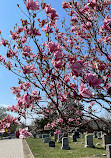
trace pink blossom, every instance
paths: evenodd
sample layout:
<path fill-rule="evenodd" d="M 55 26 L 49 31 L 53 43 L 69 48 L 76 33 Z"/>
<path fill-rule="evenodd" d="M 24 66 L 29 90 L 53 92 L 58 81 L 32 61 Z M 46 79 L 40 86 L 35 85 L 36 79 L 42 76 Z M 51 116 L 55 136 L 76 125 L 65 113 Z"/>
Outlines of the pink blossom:
<path fill-rule="evenodd" d="M 57 130 L 53 133 L 56 134 L 61 134 L 61 131 L 59 130 Z"/>
<path fill-rule="evenodd" d="M 57 61 L 54 61 L 54 66 L 59 69 L 62 68 L 63 63 L 62 62 L 61 60 Z"/>
<path fill-rule="evenodd" d="M 59 123 L 63 123 L 63 119 L 61 118 L 59 119 L 57 119 L 56 122 Z"/>
<path fill-rule="evenodd" d="M 11 35 L 11 38 L 14 40 L 20 38 L 20 35 L 16 32 L 12 33 L 14 32 L 10 31 Z"/>
<path fill-rule="evenodd" d="M 0 44 L 1 45 L 5 46 L 8 45 L 8 41 L 3 39 L 1 39 Z"/>
<path fill-rule="evenodd" d="M 111 32 L 111 17 L 108 16 L 110 15 L 107 15 L 104 20 L 103 22 L 103 26 L 101 28 L 108 32 Z"/>
<path fill-rule="evenodd" d="M 39 10 L 39 6 L 38 3 L 40 3 L 36 0 L 35 2 L 32 0 L 27 0 L 27 2 L 24 1 L 25 4 L 27 9 L 29 10 L 29 9 L 34 11 Z"/>
<path fill-rule="evenodd" d="M 24 74 L 28 74 L 33 73 L 37 70 L 36 69 L 33 65 L 28 66 L 30 65 L 22 67 L 23 71 Z"/>
<path fill-rule="evenodd" d="M 72 75 L 75 75 L 77 77 L 82 73 L 83 65 L 82 61 L 81 60 L 77 60 L 79 61 L 75 61 L 73 64 L 72 63 L 70 67 L 72 71 Z"/>
<path fill-rule="evenodd" d="M 46 45 L 49 50 L 49 52 L 51 52 L 62 51 L 62 47 L 59 46 L 59 44 L 52 42 L 47 43 Z"/>
<path fill-rule="evenodd" d="M 94 87 L 95 88 L 99 88 L 99 86 L 102 82 L 103 83 L 102 79 L 98 78 L 96 74 L 92 74 L 90 73 L 86 75 L 86 78 L 90 86 Z"/>
<path fill-rule="evenodd" d="M 57 126 L 56 122 L 52 122 L 51 125 L 52 127 L 56 127 Z"/>
<path fill-rule="evenodd" d="M 73 118 L 69 118 L 68 120 L 69 122 L 73 122 L 75 120 Z"/>
<path fill-rule="evenodd" d="M 6 60 L 5 59 L 4 55 L 3 58 L 0 54 L 0 63 L 2 60 Z"/>
<path fill-rule="evenodd" d="M 7 53 L 7 57 L 10 58 L 14 57 L 17 53 L 12 51 L 13 50 L 8 50 Z"/>
<path fill-rule="evenodd" d="M 21 83 L 20 85 L 20 89 L 24 89 L 22 90 L 27 91 L 31 86 L 32 85 L 28 82 L 24 82 L 26 83 Z"/>
<path fill-rule="evenodd" d="M 27 128 L 23 129 L 20 128 L 19 130 L 20 134 L 19 138 L 23 138 L 32 137 L 32 134 L 30 132 L 29 133 Z"/>
<path fill-rule="evenodd" d="M 70 82 L 70 80 L 69 76 L 65 76 L 64 79 L 64 81 L 67 82 L 65 83 Z"/>
<path fill-rule="evenodd" d="M 104 0 L 103 3 L 103 5 L 110 5 L 111 3 L 111 1 L 109 0 Z"/>
<path fill-rule="evenodd" d="M 71 4 L 65 1 L 62 2 L 62 7 L 65 8 L 71 8 L 73 6 L 69 5 Z"/>
<path fill-rule="evenodd" d="M 80 85 L 79 92 L 79 94 L 83 96 L 83 97 L 90 98 L 92 97 L 92 93 L 87 87 L 86 89 L 86 84 L 85 86 L 82 82 Z"/>
<path fill-rule="evenodd" d="M 45 7 L 45 11 L 48 15 L 49 14 L 51 19 L 54 19 L 58 16 L 55 9 L 50 6 L 52 5 L 49 5 Z"/>

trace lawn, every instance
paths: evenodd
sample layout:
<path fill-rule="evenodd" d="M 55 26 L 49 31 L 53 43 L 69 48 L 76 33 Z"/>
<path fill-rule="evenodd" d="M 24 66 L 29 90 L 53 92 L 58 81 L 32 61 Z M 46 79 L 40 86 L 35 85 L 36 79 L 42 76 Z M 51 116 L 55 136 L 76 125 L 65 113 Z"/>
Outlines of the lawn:
<path fill-rule="evenodd" d="M 69 145 L 71 149 L 69 150 L 62 150 L 61 148 L 62 144 L 60 143 L 56 143 L 56 147 L 49 147 L 47 143 L 43 143 L 43 140 L 39 138 L 34 139 L 32 138 L 27 138 L 27 143 L 28 143 L 33 154 L 35 158 L 93 158 L 93 155 L 97 155 L 106 154 L 106 150 L 102 148 L 102 140 L 98 139 L 94 139 L 94 142 L 95 148 L 85 148 L 83 143 L 81 142 L 84 142 L 84 139 L 79 138 L 78 140 L 77 138 L 77 143 L 75 142 L 71 142 L 71 138 L 69 138 Z M 96 143 L 100 143 L 100 145 L 96 145 Z M 106 158 L 106 156 L 102 156 L 102 157 Z M 53 137 L 50 138 L 53 140 Z M 100 158 L 99 156 L 98 158 Z"/>

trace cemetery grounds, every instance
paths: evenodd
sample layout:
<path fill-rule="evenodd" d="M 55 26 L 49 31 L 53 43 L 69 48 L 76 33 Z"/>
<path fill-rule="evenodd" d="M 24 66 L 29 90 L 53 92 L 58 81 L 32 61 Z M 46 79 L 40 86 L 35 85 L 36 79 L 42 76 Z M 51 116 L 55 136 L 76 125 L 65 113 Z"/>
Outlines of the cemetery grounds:
<path fill-rule="evenodd" d="M 36 139 L 31 138 L 27 138 L 27 142 L 30 147 L 31 150 L 35 158 L 95 158 L 93 157 L 102 158 L 106 158 L 106 156 L 101 156 L 101 157 L 98 155 L 106 154 L 106 150 L 102 147 L 103 142 L 102 139 L 93 138 L 93 143 L 94 141 L 95 148 L 86 147 L 88 148 L 86 148 L 84 147 L 85 143 L 85 139 L 83 138 L 79 138 L 78 137 L 77 142 L 72 142 L 72 139 L 70 134 L 69 139 L 69 145 L 71 149 L 69 150 L 67 150 L 61 149 L 62 143 L 55 143 L 55 147 L 49 147 L 49 143 L 43 143 L 43 140 L 37 137 Z M 53 137 L 51 137 L 51 140 L 53 140 Z M 96 156 L 96 157 L 94 156 L 95 154 Z"/>

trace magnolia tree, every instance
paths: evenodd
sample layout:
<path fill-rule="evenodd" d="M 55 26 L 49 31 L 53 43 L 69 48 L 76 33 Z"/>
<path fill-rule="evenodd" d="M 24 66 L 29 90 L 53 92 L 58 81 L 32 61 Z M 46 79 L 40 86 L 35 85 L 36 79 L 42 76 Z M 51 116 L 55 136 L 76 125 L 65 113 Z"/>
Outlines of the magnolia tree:
<path fill-rule="evenodd" d="M 11 41 L 4 39 L 1 32 L 1 40 L 0 45 L 6 47 L 6 55 L 0 55 L 0 63 L 19 77 L 19 87 L 12 87 L 12 93 L 16 95 L 17 101 L 17 105 L 13 105 L 7 109 L 13 111 L 19 114 L 19 120 L 21 116 L 26 117 L 26 112 L 27 110 L 46 117 L 50 117 L 49 123 L 45 128 L 57 128 L 60 126 L 71 126 L 75 127 L 82 126 L 93 119 L 99 128 L 98 119 L 102 120 L 107 125 L 107 121 L 101 119 L 97 114 L 104 110 L 110 113 L 111 105 L 111 63 L 111 24 L 110 7 L 111 3 L 110 0 L 99 0 L 69 1 L 71 2 L 62 1 L 61 7 L 67 15 L 65 20 L 64 18 L 60 23 L 59 16 L 56 10 L 52 8 L 51 4 L 47 4 L 42 1 L 24 0 L 24 4 L 28 12 L 24 12 L 20 6 L 18 6 L 26 16 L 26 19 L 21 19 L 21 26 L 16 25 L 10 32 Z M 41 104 L 42 99 L 44 96 L 48 103 Z M 57 26 L 59 21 L 59 27 Z"/>

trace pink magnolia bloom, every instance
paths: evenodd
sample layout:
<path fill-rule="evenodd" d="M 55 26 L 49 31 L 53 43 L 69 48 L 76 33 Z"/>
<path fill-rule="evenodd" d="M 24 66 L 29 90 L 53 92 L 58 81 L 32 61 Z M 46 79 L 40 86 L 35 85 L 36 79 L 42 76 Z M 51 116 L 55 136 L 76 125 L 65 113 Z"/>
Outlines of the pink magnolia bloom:
<path fill-rule="evenodd" d="M 65 1 L 62 2 L 62 7 L 65 8 L 71 8 L 73 6 L 69 5 L 71 4 Z"/>
<path fill-rule="evenodd" d="M 82 73 L 83 65 L 82 61 L 78 60 L 79 61 L 76 61 L 70 66 L 72 71 L 72 75 L 75 75 L 77 77 Z"/>
<path fill-rule="evenodd" d="M 86 75 L 86 78 L 90 86 L 94 87 L 95 88 L 99 88 L 99 86 L 102 82 L 103 83 L 102 79 L 98 78 L 96 74 L 92 74 L 90 73 Z"/>
<path fill-rule="evenodd" d="M 91 98 L 92 97 L 92 93 L 87 87 L 86 89 L 86 84 L 85 86 L 82 82 L 80 85 L 79 92 L 80 95 L 87 98 Z"/>
<path fill-rule="evenodd" d="M 104 20 L 103 22 L 103 26 L 101 28 L 108 32 L 111 32 L 111 17 L 108 16 L 110 15 L 107 15 Z"/>
<path fill-rule="evenodd" d="M 56 134 L 61 134 L 61 131 L 59 130 L 57 130 L 53 133 Z"/>
<path fill-rule="evenodd" d="M 29 9 L 34 11 L 39 10 L 39 8 L 38 1 L 35 1 L 35 2 L 32 0 L 27 0 L 27 2 L 24 1 L 25 4 L 27 9 L 29 10 Z"/>
<path fill-rule="evenodd" d="M 8 45 L 8 41 L 3 39 L 1 39 L 0 44 L 1 45 L 5 46 Z"/>
<path fill-rule="evenodd" d="M 69 118 L 68 120 L 69 122 L 73 122 L 75 120 L 73 118 Z"/>
<path fill-rule="evenodd" d="M 5 59 L 4 55 L 3 58 L 0 54 L 0 63 L 2 60 L 6 60 Z"/>
<path fill-rule="evenodd" d="M 57 16 L 58 18 L 58 16 L 55 9 L 50 6 L 52 5 L 49 5 L 45 7 L 45 11 L 49 16 L 50 14 L 50 17 L 52 20 L 56 18 Z"/>
<path fill-rule="evenodd" d="M 36 68 L 32 65 L 28 66 L 30 65 L 26 66 L 25 66 L 21 69 L 23 69 L 23 73 L 26 74 L 34 73 L 36 70 Z"/>
<path fill-rule="evenodd" d="M 48 42 L 46 45 L 49 50 L 49 52 L 51 52 L 62 51 L 62 47 L 60 47 L 60 45 L 56 43 L 52 42 Z"/>
<path fill-rule="evenodd" d="M 58 69 L 62 68 L 63 63 L 62 62 L 61 60 L 57 61 L 54 61 L 54 66 Z"/>
<path fill-rule="evenodd" d="M 28 129 L 26 128 L 24 129 L 19 129 L 20 134 L 19 138 L 23 138 L 32 137 L 32 135 L 29 131 L 28 133 Z"/>
<path fill-rule="evenodd" d="M 63 119 L 61 118 L 59 119 L 57 119 L 56 122 L 59 123 L 63 123 Z"/>
<path fill-rule="evenodd" d="M 20 85 L 20 89 L 24 89 L 22 90 L 27 91 L 31 86 L 32 85 L 28 82 L 24 82 L 26 83 L 21 83 Z"/>

